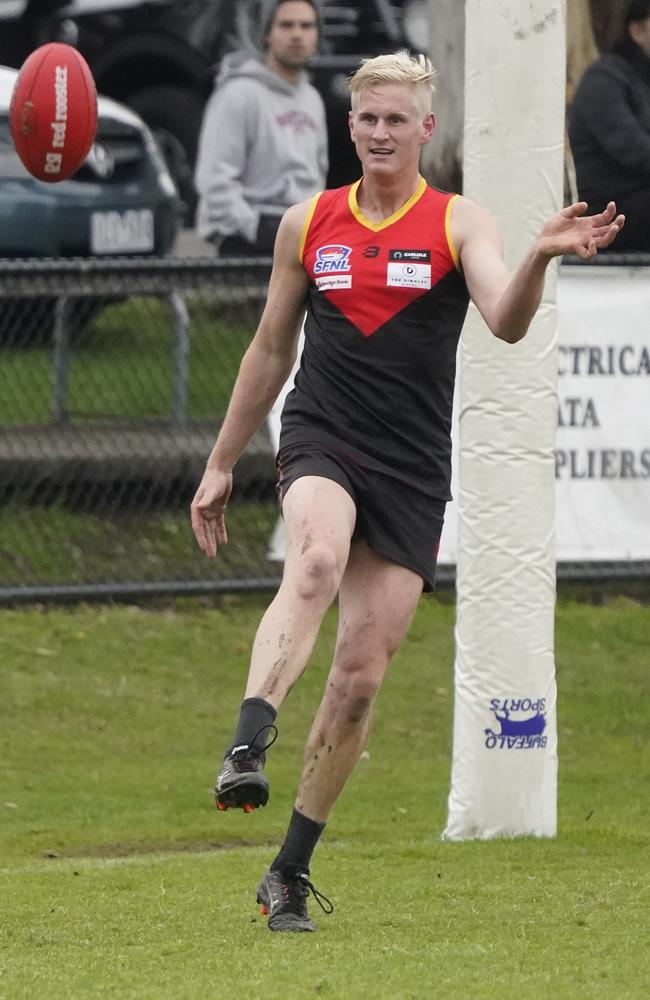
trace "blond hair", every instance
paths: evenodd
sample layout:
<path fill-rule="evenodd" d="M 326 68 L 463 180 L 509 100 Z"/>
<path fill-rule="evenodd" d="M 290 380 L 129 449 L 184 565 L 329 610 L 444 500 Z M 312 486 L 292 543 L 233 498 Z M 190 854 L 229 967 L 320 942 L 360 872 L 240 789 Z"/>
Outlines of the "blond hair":
<path fill-rule="evenodd" d="M 413 101 L 418 112 L 425 116 L 432 112 L 433 94 L 435 90 L 433 82 L 436 73 L 429 59 L 424 55 L 412 55 L 406 48 L 394 53 L 363 59 L 359 68 L 347 78 L 347 85 L 351 93 L 352 109 L 356 110 L 361 96 L 374 86 L 389 83 L 410 85 L 413 89 Z"/>

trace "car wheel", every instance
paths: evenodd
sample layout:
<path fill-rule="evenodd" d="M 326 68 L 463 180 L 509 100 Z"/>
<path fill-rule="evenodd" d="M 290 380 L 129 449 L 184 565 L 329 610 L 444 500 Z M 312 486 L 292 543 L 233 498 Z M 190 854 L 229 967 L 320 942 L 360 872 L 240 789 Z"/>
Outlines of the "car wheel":
<path fill-rule="evenodd" d="M 164 86 L 155 86 L 140 91 L 128 97 L 127 102 L 147 123 L 155 135 L 179 192 L 184 224 L 192 225 L 196 206 L 196 193 L 194 185 L 194 169 L 199 135 L 203 114 L 203 101 L 198 93 L 184 88 Z"/>

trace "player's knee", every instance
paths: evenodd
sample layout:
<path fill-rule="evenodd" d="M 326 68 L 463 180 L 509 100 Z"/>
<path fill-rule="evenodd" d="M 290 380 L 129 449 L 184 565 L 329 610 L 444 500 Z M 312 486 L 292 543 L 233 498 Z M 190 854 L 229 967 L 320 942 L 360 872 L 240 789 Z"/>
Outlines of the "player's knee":
<path fill-rule="evenodd" d="M 336 555 L 331 546 L 320 542 L 314 542 L 301 553 L 297 571 L 297 587 L 299 596 L 305 600 L 321 599 L 329 602 L 334 598 L 340 581 L 340 572 Z"/>
<path fill-rule="evenodd" d="M 344 705 L 344 709 L 347 720 L 353 724 L 363 723 L 371 709 L 380 686 L 379 681 L 373 677 L 353 676 L 350 680 Z"/>
<path fill-rule="evenodd" d="M 339 664 L 336 688 L 339 694 L 339 703 L 341 712 L 345 715 L 347 721 L 354 723 L 360 723 L 365 719 L 371 708 L 380 687 L 383 670 L 360 655 L 348 657 Z"/>
<path fill-rule="evenodd" d="M 355 725 L 361 723 L 366 719 L 374 701 L 374 695 L 367 692 L 355 692 L 349 700 L 346 707 L 346 716 L 348 722 Z"/>

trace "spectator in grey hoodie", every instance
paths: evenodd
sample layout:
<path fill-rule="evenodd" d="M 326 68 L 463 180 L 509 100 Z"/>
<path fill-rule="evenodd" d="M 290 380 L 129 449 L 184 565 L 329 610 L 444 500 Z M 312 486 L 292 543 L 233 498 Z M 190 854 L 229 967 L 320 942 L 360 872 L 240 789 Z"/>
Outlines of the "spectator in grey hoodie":
<path fill-rule="evenodd" d="M 325 112 L 321 96 L 308 81 L 305 68 L 318 45 L 318 11 L 312 0 L 281 0 L 265 6 L 267 16 L 261 29 L 265 56 L 245 50 L 224 57 L 214 92 L 206 108 L 199 144 L 196 179 L 199 200 L 197 226 L 200 237 L 213 242 L 220 256 L 271 255 L 277 229 L 284 211 L 295 203 L 305 200 L 324 188 L 328 166 Z"/>

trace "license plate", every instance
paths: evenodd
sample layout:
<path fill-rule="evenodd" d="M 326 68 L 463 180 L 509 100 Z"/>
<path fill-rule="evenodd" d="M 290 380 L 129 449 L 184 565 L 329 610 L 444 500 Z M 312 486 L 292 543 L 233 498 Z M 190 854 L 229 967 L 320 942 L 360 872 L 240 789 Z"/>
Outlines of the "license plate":
<path fill-rule="evenodd" d="M 91 225 L 90 242 L 91 252 L 95 254 L 115 254 L 131 252 L 151 252 L 154 247 L 154 222 L 152 209 L 132 210 L 121 211 L 94 212 L 91 216 Z"/>

